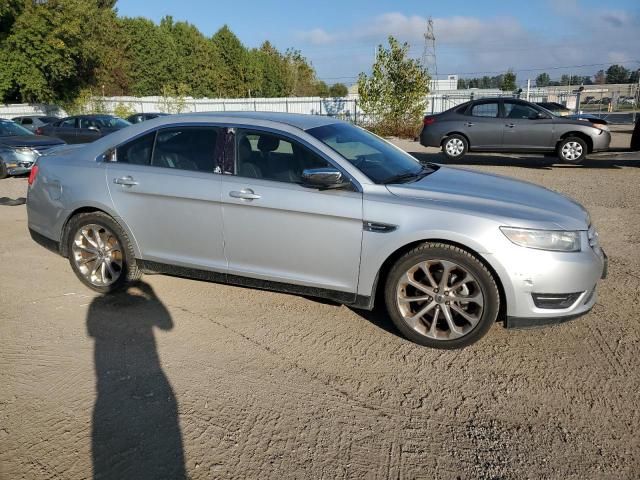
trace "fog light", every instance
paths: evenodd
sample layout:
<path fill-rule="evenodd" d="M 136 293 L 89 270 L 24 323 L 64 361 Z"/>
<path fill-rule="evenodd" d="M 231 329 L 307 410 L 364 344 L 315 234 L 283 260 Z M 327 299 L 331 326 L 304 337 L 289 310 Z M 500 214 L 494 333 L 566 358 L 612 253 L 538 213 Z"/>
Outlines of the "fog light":
<path fill-rule="evenodd" d="M 537 308 L 550 309 L 565 309 L 571 307 L 583 292 L 575 292 L 577 293 L 557 294 L 552 294 L 532 293 L 532 297 L 535 305 Z"/>

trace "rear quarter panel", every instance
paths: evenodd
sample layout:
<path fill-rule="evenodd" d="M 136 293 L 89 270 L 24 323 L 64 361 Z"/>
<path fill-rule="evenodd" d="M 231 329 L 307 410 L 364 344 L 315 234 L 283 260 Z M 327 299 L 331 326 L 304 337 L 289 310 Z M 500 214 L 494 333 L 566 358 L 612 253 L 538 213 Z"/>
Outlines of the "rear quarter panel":
<path fill-rule="evenodd" d="M 113 206 L 106 182 L 105 169 L 103 164 L 92 159 L 87 159 L 80 149 L 65 156 L 50 155 L 41 157 L 38 161 L 38 173 L 33 184 L 29 189 L 27 200 L 28 226 L 40 234 L 58 242 L 62 240 L 63 230 L 68 219 L 78 209 L 88 208 L 100 210 L 110 215 L 120 223 L 129 235 L 129 230 L 118 217 Z M 134 238 L 130 237 L 134 243 L 134 249 L 138 255 L 138 250 Z"/>

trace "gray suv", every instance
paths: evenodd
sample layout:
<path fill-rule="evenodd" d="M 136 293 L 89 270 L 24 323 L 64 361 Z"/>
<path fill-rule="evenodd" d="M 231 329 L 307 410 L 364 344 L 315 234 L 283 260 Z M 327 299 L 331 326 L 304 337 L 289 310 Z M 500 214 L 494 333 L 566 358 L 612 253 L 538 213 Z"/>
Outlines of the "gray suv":
<path fill-rule="evenodd" d="M 27 205 L 29 230 L 36 241 L 68 258 L 73 271 L 86 286 L 104 294 L 122 288 L 145 273 L 159 273 L 327 298 L 357 308 L 372 309 L 377 298 L 382 299 L 392 320 L 407 338 L 424 345 L 441 348 L 461 348 L 479 339 L 499 319 L 508 327 L 540 325 L 567 320 L 588 312 L 596 301 L 596 284 L 606 270 L 606 259 L 587 211 L 570 198 L 534 185 L 502 177 L 429 164 L 423 165 L 397 147 L 357 126 L 327 117 L 253 112 L 167 116 L 140 123 L 78 148 L 73 146 L 39 158 L 30 176 Z"/>
<path fill-rule="evenodd" d="M 486 98 L 465 103 L 440 114 L 425 116 L 423 129 L 420 136 L 420 143 L 425 146 L 441 147 L 444 154 L 451 159 L 460 158 L 469 151 L 486 152 L 537 152 L 541 153 L 554 152 L 561 161 L 568 163 L 580 163 L 590 153 L 608 149 L 611 139 L 607 125 L 557 116 L 539 105 L 513 98 Z"/>

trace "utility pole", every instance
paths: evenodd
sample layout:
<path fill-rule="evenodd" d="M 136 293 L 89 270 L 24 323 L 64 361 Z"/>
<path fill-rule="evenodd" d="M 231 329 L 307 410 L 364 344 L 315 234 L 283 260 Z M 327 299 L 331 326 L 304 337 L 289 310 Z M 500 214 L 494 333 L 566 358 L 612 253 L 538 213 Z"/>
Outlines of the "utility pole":
<path fill-rule="evenodd" d="M 438 88 L 438 83 L 437 81 L 438 77 L 436 53 L 436 39 L 433 27 L 433 20 L 430 16 L 427 21 L 427 30 L 424 36 L 424 48 L 421 62 L 423 67 L 430 73 L 432 80 L 432 84 L 434 87 L 434 92 L 437 92 Z"/>
<path fill-rule="evenodd" d="M 529 101 L 530 101 L 530 93 L 531 83 L 531 79 L 527 79 L 527 87 L 526 100 Z"/>

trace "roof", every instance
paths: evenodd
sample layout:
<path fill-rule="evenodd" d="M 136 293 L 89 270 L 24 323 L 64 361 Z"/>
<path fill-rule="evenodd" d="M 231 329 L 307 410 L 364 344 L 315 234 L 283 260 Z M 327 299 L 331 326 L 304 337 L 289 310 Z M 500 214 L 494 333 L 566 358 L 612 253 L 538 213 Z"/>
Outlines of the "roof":
<path fill-rule="evenodd" d="M 172 121 L 180 121 L 182 116 L 186 120 L 193 120 L 196 116 L 204 119 L 211 120 L 226 118 L 236 118 L 248 120 L 256 120 L 277 122 L 304 130 L 335 123 L 341 122 L 340 120 L 327 116 L 278 112 L 235 111 L 237 112 L 226 111 L 224 112 L 214 112 L 192 113 L 176 115 L 171 116 Z"/>

